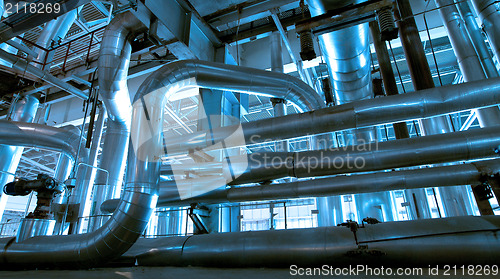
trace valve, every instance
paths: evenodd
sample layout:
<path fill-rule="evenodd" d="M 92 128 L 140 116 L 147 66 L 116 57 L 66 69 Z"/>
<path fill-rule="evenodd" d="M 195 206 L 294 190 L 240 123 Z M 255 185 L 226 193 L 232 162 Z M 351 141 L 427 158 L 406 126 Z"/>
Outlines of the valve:
<path fill-rule="evenodd" d="M 33 191 L 37 192 L 37 205 L 34 211 L 25 218 L 47 219 L 51 219 L 54 217 L 50 212 L 50 205 L 54 196 L 57 194 L 62 193 L 64 188 L 64 184 L 59 182 L 45 174 L 39 174 L 35 180 L 20 179 L 16 181 L 6 184 L 3 188 L 3 192 L 8 195 L 17 196 L 25 196 L 29 194 Z"/>
<path fill-rule="evenodd" d="M 40 192 L 50 192 L 53 194 L 61 193 L 63 190 L 63 184 L 59 183 L 54 179 L 45 174 L 39 174 L 35 180 L 29 180 L 21 179 L 6 184 L 3 189 L 3 192 L 8 195 L 15 196 L 25 196 L 29 194 L 33 191 Z"/>

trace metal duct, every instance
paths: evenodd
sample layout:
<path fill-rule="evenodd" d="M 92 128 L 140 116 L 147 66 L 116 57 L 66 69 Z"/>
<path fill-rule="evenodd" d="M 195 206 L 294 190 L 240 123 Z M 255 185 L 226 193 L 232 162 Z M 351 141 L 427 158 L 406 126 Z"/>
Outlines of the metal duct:
<path fill-rule="evenodd" d="M 469 35 L 472 41 L 476 51 L 480 59 L 487 76 L 490 78 L 494 77 L 498 77 L 499 75 L 483 36 L 482 31 L 477 24 L 475 16 L 472 12 L 470 7 L 468 1 L 458 1 L 457 5 L 464 21 Z"/>
<path fill-rule="evenodd" d="M 0 129 L 3 133 L 0 133 L 0 144 L 7 144 L 15 146 L 21 146 L 26 147 L 30 146 L 43 148 L 53 151 L 60 152 L 76 159 L 76 157 L 78 150 L 80 135 L 62 129 L 44 125 L 10 121 L 0 120 Z"/>
<path fill-rule="evenodd" d="M 482 178 L 486 175 L 492 175 L 500 171 L 500 160 L 487 160 L 465 164 L 408 170 L 386 171 L 374 173 L 345 176 L 339 176 L 283 183 L 254 186 L 237 186 L 221 188 L 197 197 L 181 200 L 178 191 L 176 182 L 172 181 L 160 182 L 160 187 L 157 207 L 176 206 L 187 206 L 193 203 L 208 203 L 213 204 L 285 199 L 296 198 L 317 197 L 378 192 L 429 187 L 470 185 L 478 185 L 482 183 Z M 117 207 L 119 200 L 107 200 L 101 207 L 107 212 L 113 212 Z"/>
<path fill-rule="evenodd" d="M 9 197 L 3 193 L 3 186 L 9 182 L 13 181 L 15 177 L 14 176 L 23 152 L 23 148 L 21 147 L 6 145 L 0 145 L 0 172 L 0 196 L 0 220 L 2 219 L 3 213 Z M 39 100 L 33 96 L 28 96 L 16 101 L 9 109 L 9 118 L 14 121 L 31 122 L 34 120 L 39 104 Z"/>
<path fill-rule="evenodd" d="M 144 230 L 156 205 L 160 162 L 157 159 L 162 150 L 161 129 L 147 124 L 162 124 L 164 100 L 173 93 L 171 89 L 177 89 L 183 85 L 194 85 L 191 78 L 197 78 L 197 85 L 236 91 L 283 94 L 285 98 L 300 104 L 312 105 L 308 100 L 315 100 L 314 96 L 301 96 L 303 88 L 308 86 L 286 75 L 251 69 L 224 65 L 192 61 L 179 61 L 167 65 L 147 78 L 137 93 L 135 98 L 131 129 L 134 133 L 131 139 L 132 146 L 128 152 L 127 177 L 121 201 L 116 212 L 100 229 L 85 235 L 56 236 L 48 237 L 43 236 L 31 238 L 19 243 L 14 243 L 12 238 L 0 240 L 4 246 L 0 259 L 0 264 L 58 265 L 76 264 L 83 266 L 99 264 L 123 253 L 132 245 Z M 213 74 L 217 74 L 218 79 L 204 81 L 211 78 Z M 107 107 L 111 118 L 114 108 Z M 58 137 L 57 140 L 64 141 L 64 137 Z M 146 99 L 150 102 L 146 108 Z M 49 143 L 48 148 L 54 148 Z M 147 142 L 142 141 L 146 136 Z"/>
<path fill-rule="evenodd" d="M 371 86 L 370 51 L 369 28 L 367 23 L 365 23 L 343 29 L 319 36 L 320 44 L 323 55 L 328 66 L 335 93 L 337 105 L 348 103 L 359 100 L 373 98 Z M 311 16 L 318 16 L 323 14 L 330 10 L 351 4 L 357 3 L 362 1 L 350 0 L 327 1 L 323 0 L 307 0 Z"/>
<path fill-rule="evenodd" d="M 132 49 L 131 42 L 136 36 L 133 35 L 145 28 L 141 22 L 130 12 L 115 15 L 106 28 L 101 43 L 98 64 L 99 71 L 98 72 L 99 92 L 100 96 L 104 103 L 108 114 L 107 126 L 99 167 L 108 171 L 109 177 L 106 173 L 98 172 L 96 178 L 95 183 L 102 191 L 97 197 L 97 209 L 103 200 L 118 197 L 121 189 L 127 157 L 128 145 L 130 133 L 130 122 L 132 113 L 129 93 L 127 84 L 127 80 L 130 58 Z"/>
<path fill-rule="evenodd" d="M 500 3 L 495 0 L 472 0 L 473 5 L 481 20 L 482 24 L 482 28 L 487 35 L 491 46 L 493 51 L 497 57 L 500 57 Z"/>
<path fill-rule="evenodd" d="M 450 264 L 489 264 L 494 265 L 498 263 L 500 244 L 497 234 L 500 229 L 500 216 L 478 217 L 468 216 L 440 219 L 434 219 L 399 222 L 391 222 L 369 225 L 351 229 L 347 227 L 332 227 L 308 229 L 265 231 L 253 231 L 238 233 L 225 233 L 154 239 L 145 239 L 141 241 L 142 247 L 132 248 L 126 255 L 136 258 L 139 265 L 146 266 L 185 266 L 236 267 L 284 267 L 289 268 L 294 265 L 301 267 L 320 267 L 325 264 L 334 267 L 349 265 L 374 265 L 388 267 L 441 265 Z"/>
<path fill-rule="evenodd" d="M 90 234 L 62 236 L 42 236 L 34 237 L 18 243 L 12 243 L 16 238 L 1 238 L 0 242 L 3 247 L 0 257 L 0 265 L 7 265 L 11 267 L 18 265 L 26 266 L 52 266 L 56 265 L 66 267 L 70 264 L 86 267 L 102 263 L 125 252 L 143 231 L 156 204 L 155 194 L 156 179 L 152 178 L 152 183 L 141 183 L 148 180 L 129 180 L 125 187 L 121 202 L 117 211 L 106 224 L 98 230 Z M 33 124 L 25 124 L 0 121 L 0 130 L 7 132 L 2 134 L 0 142 L 7 141 L 12 144 L 25 146 L 29 145 L 62 152 L 74 157 L 76 155 L 79 136 L 56 128 Z M 128 172 L 132 174 L 136 171 L 132 168 L 138 164 L 130 163 L 131 170 Z M 134 153 L 129 157 L 134 158 Z"/>
<path fill-rule="evenodd" d="M 315 90 L 300 80 L 289 75 L 281 73 L 273 72 L 252 68 L 218 63 L 196 60 L 183 60 L 170 63 L 155 72 L 155 76 L 142 84 L 147 86 L 152 91 L 146 92 L 143 90 L 142 94 L 153 92 L 152 88 L 159 89 L 163 88 L 168 90 L 167 98 L 182 88 L 191 87 L 197 87 L 223 90 L 260 95 L 277 98 L 284 99 L 293 103 L 303 111 L 309 110 L 313 110 L 325 107 L 324 101 Z"/>
<path fill-rule="evenodd" d="M 455 0 L 435 0 L 437 6 L 445 27 L 447 31 L 462 74 L 466 82 L 485 79 L 486 75 L 472 43 L 467 33 L 465 22 L 461 18 L 457 8 L 454 4 Z M 500 124 L 500 110 L 496 107 L 492 107 L 490 108 L 480 109 L 476 111 L 481 128 L 482 127 L 492 126 Z"/>
<path fill-rule="evenodd" d="M 51 75 L 48 71 L 44 71 L 27 63 L 24 59 L 16 57 L 16 56 L 5 51 L 0 49 L 0 58 L 5 60 L 12 64 L 12 68 L 15 68 L 24 72 L 25 71 L 44 81 L 65 91 L 79 98 L 84 100 L 88 99 L 87 94 L 73 86 Z"/>
<path fill-rule="evenodd" d="M 371 75 L 371 65 L 369 29 L 368 23 L 363 23 L 358 25 L 347 27 L 340 30 L 325 34 L 319 36 L 320 47 L 328 67 L 328 70 L 335 94 L 336 104 L 340 105 L 360 100 L 373 98 Z M 329 10 L 361 2 L 360 0 L 338 0 L 334 1 L 318 0 L 307 0 L 311 16 L 318 16 L 324 14 Z M 365 128 L 345 132 L 344 136 L 348 145 L 376 141 L 377 137 L 376 129 L 372 128 Z"/>
<path fill-rule="evenodd" d="M 415 92 L 355 102 L 305 113 L 289 115 L 282 117 L 254 121 L 241 124 L 247 144 L 259 143 L 271 140 L 283 139 L 342 130 L 417 119 L 477 108 L 495 106 L 500 103 L 500 78 L 490 79 L 421 90 Z M 211 145 L 212 141 L 221 141 L 237 129 L 234 125 L 218 128 L 214 128 L 209 135 L 204 131 L 176 137 L 174 142 L 167 140 L 165 144 L 170 154 L 177 152 L 183 152 L 191 148 L 204 148 Z M 232 143 L 228 142 L 226 147 L 230 147 Z"/>
<path fill-rule="evenodd" d="M 500 144 L 500 126 L 472 130 L 385 142 L 360 145 L 334 150 L 321 150 L 297 152 L 275 152 L 253 153 L 231 158 L 230 164 L 224 161 L 223 171 L 227 181 L 234 185 L 271 180 L 288 176 L 301 178 L 315 176 L 371 171 L 422 165 L 442 163 L 493 157 L 497 156 L 494 149 Z M 249 167 L 245 169 L 238 165 L 240 161 L 245 163 Z M 242 173 L 236 179 L 232 180 L 232 173 Z"/>

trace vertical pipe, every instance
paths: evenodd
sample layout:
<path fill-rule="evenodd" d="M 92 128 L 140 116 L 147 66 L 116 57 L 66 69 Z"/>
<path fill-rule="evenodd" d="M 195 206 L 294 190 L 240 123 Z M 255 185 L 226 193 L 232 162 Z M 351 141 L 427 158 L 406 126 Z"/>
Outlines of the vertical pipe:
<path fill-rule="evenodd" d="M 127 12 L 115 16 L 105 30 L 101 44 L 99 59 L 99 68 L 98 75 L 100 95 L 106 107 L 108 115 L 107 125 L 102 154 L 99 167 L 109 172 L 109 178 L 104 172 L 99 172 L 96 176 L 95 184 L 102 189 L 97 198 L 96 211 L 99 212 L 101 203 L 105 200 L 115 198 L 120 195 L 124 173 L 130 134 L 130 125 L 132 110 L 127 83 L 127 79 L 131 53 L 132 49 L 130 41 L 134 38 L 133 34 L 143 27 L 142 23 L 131 13 Z"/>
<path fill-rule="evenodd" d="M 500 56 L 500 2 L 493 0 L 471 0 L 476 10 L 482 23 L 482 27 L 486 34 L 489 40 L 492 49 L 499 60 Z"/>
<path fill-rule="evenodd" d="M 283 73 L 283 60 L 282 49 L 281 38 L 279 32 L 275 31 L 273 32 L 272 32 L 270 36 L 271 58 L 271 71 L 276 72 Z"/>
<path fill-rule="evenodd" d="M 367 23 L 363 23 L 355 26 L 347 27 L 343 29 L 319 36 L 320 47 L 327 63 L 329 75 L 333 86 L 337 105 L 343 104 L 358 100 L 373 98 L 370 63 L 371 60 L 370 51 L 369 28 Z M 318 219 L 319 226 L 337 225 L 331 221 L 338 223 L 342 218 L 342 210 L 340 196 L 335 197 L 323 198 L 317 198 L 317 204 L 319 212 Z M 372 142 L 378 140 L 376 128 L 371 126 L 370 128 L 357 129 L 344 132 L 344 138 L 348 145 L 353 145 Z M 317 16 L 323 14 L 328 10 L 360 2 L 356 0 L 340 1 L 309 0 L 308 4 L 312 16 Z M 336 215 L 334 218 L 332 214 Z"/>
<path fill-rule="evenodd" d="M 405 53 L 406 60 L 408 64 L 413 85 L 416 90 L 431 88 L 435 87 L 430 69 L 419 34 L 410 4 L 409 0 L 397 0 L 397 4 L 398 10 L 395 14 L 398 20 L 398 24 L 402 46 Z M 420 120 L 421 133 L 424 135 L 429 135 L 453 132 L 451 121 L 446 116 L 439 116 Z M 463 211 L 458 208 L 464 208 L 465 201 L 457 201 L 457 203 L 448 203 L 444 202 L 445 211 L 448 213 L 459 212 L 461 216 L 468 213 Z M 455 200 L 454 197 L 461 195 L 454 189 L 445 189 L 440 189 L 440 193 L 444 200 Z M 425 192 L 411 193 L 417 197 L 413 200 L 417 202 L 422 201 L 428 201 Z M 429 208 L 425 204 L 416 205 L 417 208 L 427 211 Z"/>
<path fill-rule="evenodd" d="M 373 42 L 379 66 L 381 76 L 383 80 L 385 91 L 387 95 L 398 95 L 398 90 L 397 85 L 394 73 L 391 65 L 391 61 L 389 55 L 385 42 L 381 40 L 381 36 L 379 27 L 376 21 L 374 21 L 369 24 Z M 406 123 L 404 122 L 393 123 L 396 139 L 409 138 L 409 135 Z"/>
<path fill-rule="evenodd" d="M 447 31 L 462 74 L 466 82 L 485 79 L 486 75 L 484 71 L 479 58 L 469 37 L 465 28 L 466 24 L 460 16 L 457 8 L 454 4 L 454 0 L 435 0 L 436 5 L 438 8 L 445 27 Z M 497 106 L 488 108 L 476 110 L 478 119 L 481 127 L 485 127 L 494 126 L 500 123 L 500 111 Z"/>
<path fill-rule="evenodd" d="M 273 31 L 270 36 L 271 56 L 271 71 L 276 72 L 283 73 L 283 63 L 282 48 L 280 35 L 277 31 Z M 273 107 L 274 117 L 284 116 L 287 114 L 286 107 L 286 100 L 277 98 L 271 98 L 271 102 Z M 275 151 L 288 151 L 288 141 L 277 141 L 275 144 Z"/>
<path fill-rule="evenodd" d="M 0 187 L 2 190 L 4 185 L 14 180 L 14 173 L 15 173 L 22 155 L 24 148 L 20 147 L 12 146 L 0 145 L 0 171 Z M 32 122 L 36 114 L 39 105 L 39 101 L 36 97 L 29 95 L 13 103 L 9 111 L 10 115 L 8 120 L 27 122 Z M 0 223 L 8 200 L 8 195 L 3 194 L 3 191 L 0 191 Z"/>
<path fill-rule="evenodd" d="M 480 59 L 485 72 L 488 78 L 498 77 L 499 75 L 498 71 L 494 63 L 487 46 L 483 36 L 482 31 L 477 24 L 475 17 L 469 5 L 468 1 L 459 1 L 457 5 L 462 16 L 466 28 L 471 40 L 478 55 Z"/>
<path fill-rule="evenodd" d="M 98 152 L 101 142 L 102 135 L 105 121 L 107 117 L 107 112 L 105 107 L 101 104 L 98 105 L 99 113 L 97 120 L 95 124 L 95 129 L 93 133 L 93 136 L 87 164 L 90 165 L 85 168 L 89 168 L 89 166 L 93 166 L 93 168 L 87 171 L 84 180 L 84 188 L 78 203 L 80 204 L 79 213 L 78 217 L 80 218 L 75 228 L 75 233 L 81 233 L 82 229 L 83 229 L 82 225 L 83 217 L 88 216 L 90 212 L 90 208 L 89 199 L 93 189 L 94 181 L 97 171 L 95 167 L 97 167 L 97 160 Z"/>

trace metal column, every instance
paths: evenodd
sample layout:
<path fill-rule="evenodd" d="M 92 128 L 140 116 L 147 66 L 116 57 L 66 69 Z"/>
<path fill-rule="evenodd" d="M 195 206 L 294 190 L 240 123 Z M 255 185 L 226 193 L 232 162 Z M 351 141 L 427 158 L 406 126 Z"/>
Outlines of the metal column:
<path fill-rule="evenodd" d="M 398 0 L 397 4 L 399 12 L 394 13 L 398 19 L 398 24 L 401 41 L 409 68 L 412 82 L 416 90 L 431 88 L 435 86 L 418 31 L 409 0 Z M 420 122 L 421 134 L 428 135 L 453 132 L 453 128 L 450 119 L 444 116 L 421 119 Z M 457 201 L 457 203 L 448 203 L 444 202 L 444 208 L 448 216 L 458 216 L 452 214 L 466 215 L 467 211 L 460 210 L 467 204 L 465 201 Z M 466 189 L 462 188 L 459 192 L 457 189 L 439 189 L 443 200 L 455 200 L 455 197 L 460 196 Z M 426 209 L 425 202 L 427 199 L 425 192 L 420 191 L 411 193 L 412 195 L 415 194 L 416 208 L 423 211 L 428 211 L 428 206 Z"/>
<path fill-rule="evenodd" d="M 14 174 L 16 171 L 24 149 L 23 147 L 0 145 L 0 186 L 2 190 L 4 185 L 14 180 Z M 18 100 L 14 103 L 12 105 L 9 112 L 10 114 L 9 119 L 14 121 L 31 122 L 34 120 L 39 104 L 39 100 L 31 95 Z M 8 195 L 3 194 L 3 191 L 0 191 L 0 223 L 8 200 Z"/>

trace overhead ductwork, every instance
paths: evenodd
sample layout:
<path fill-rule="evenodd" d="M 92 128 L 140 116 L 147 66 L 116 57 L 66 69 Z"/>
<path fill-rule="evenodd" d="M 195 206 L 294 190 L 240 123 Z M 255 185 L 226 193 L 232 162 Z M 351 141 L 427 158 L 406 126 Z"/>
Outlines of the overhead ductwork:
<path fill-rule="evenodd" d="M 390 267 L 442 265 L 455 264 L 460 265 L 465 264 L 496 265 L 500 242 L 497 236 L 500 229 L 500 216 L 480 217 L 468 216 L 440 219 L 433 219 L 402 222 L 391 222 L 358 226 L 351 222 L 348 227 L 329 227 L 294 230 L 254 231 L 235 233 L 222 233 L 154 239 L 143 239 L 137 248 L 133 248 L 124 255 L 136 259 L 140 266 L 199 266 L 222 267 L 286 267 L 291 273 L 294 267 L 320 267 L 324 265 L 335 267 L 350 265 L 366 267 L 365 265 Z"/>
<path fill-rule="evenodd" d="M 44 236 L 34 237 L 18 243 L 13 243 L 14 239 L 9 238 L 0 240 L 4 247 L 0 260 L 1 265 L 32 265 L 45 266 L 75 264 L 79 266 L 91 266 L 111 259 L 125 252 L 143 232 L 156 205 L 157 197 L 157 185 L 159 177 L 159 163 L 157 159 L 162 149 L 161 130 L 156 126 L 164 122 L 156 120 L 163 118 L 162 110 L 166 99 L 184 86 L 199 86 L 268 95 L 281 97 L 301 106 L 313 109 L 322 106 L 322 99 L 302 90 L 308 86 L 288 75 L 227 65 L 194 61 L 178 61 L 165 66 L 147 78 L 137 93 L 135 98 L 131 130 L 134 131 L 131 143 L 146 143 L 129 147 L 127 178 L 120 203 L 114 215 L 99 229 L 89 234 L 64 236 Z M 42 135 L 42 137 L 27 137 L 15 143 L 22 145 L 36 144 L 40 147 L 40 139 L 45 148 L 64 151 L 65 153 L 74 154 L 66 141 L 71 137 L 51 137 Z M 104 96 L 107 102 L 120 104 L 123 100 L 116 95 Z M 117 108 L 107 105 L 109 115 L 127 116 L 123 111 L 112 111 Z M 46 127 L 48 133 L 61 130 L 54 128 Z M 125 81 L 120 81 L 116 86 L 121 89 Z M 212 79 L 211 74 L 216 74 L 217 79 Z M 142 141 L 142 137 L 148 137 L 147 142 Z M 149 118 L 144 118 L 146 110 Z M 124 92 L 117 89 L 112 92 Z M 155 129 L 147 131 L 151 126 Z M 111 57 L 119 58 L 117 54 Z M 101 78 L 106 79 L 107 75 Z"/>
<path fill-rule="evenodd" d="M 371 65 L 369 27 L 367 22 L 359 25 L 349 26 L 339 30 L 325 34 L 319 36 L 320 47 L 325 60 L 333 87 L 335 97 L 336 105 L 346 104 L 355 101 L 373 98 L 371 74 Z M 334 1 L 320 0 L 307 0 L 311 16 L 319 16 L 331 10 L 358 3 L 363 1 L 357 0 L 338 0 Z M 365 143 L 377 140 L 376 130 L 372 128 L 364 128 L 344 133 L 345 141 L 349 144 Z"/>
<path fill-rule="evenodd" d="M 373 98 L 373 94 L 371 86 L 370 51 L 369 27 L 367 23 L 364 23 L 325 34 L 319 36 L 322 53 L 328 66 L 335 93 L 336 101 L 337 105 L 344 104 L 360 100 Z M 349 0 L 326 1 L 324 0 L 308 0 L 307 3 L 312 16 L 319 16 L 331 10 L 363 1 Z"/>
<path fill-rule="evenodd" d="M 464 21 L 469 35 L 476 51 L 481 61 L 483 67 L 488 77 L 489 78 L 498 77 L 499 74 L 493 61 L 492 57 L 484 39 L 482 32 L 477 23 L 476 18 L 471 9 L 468 1 L 458 1 L 457 6 Z"/>

